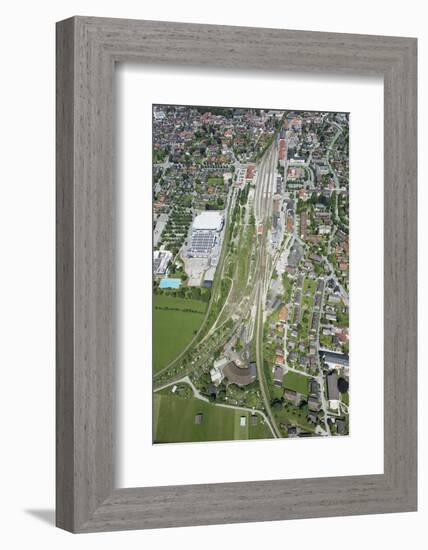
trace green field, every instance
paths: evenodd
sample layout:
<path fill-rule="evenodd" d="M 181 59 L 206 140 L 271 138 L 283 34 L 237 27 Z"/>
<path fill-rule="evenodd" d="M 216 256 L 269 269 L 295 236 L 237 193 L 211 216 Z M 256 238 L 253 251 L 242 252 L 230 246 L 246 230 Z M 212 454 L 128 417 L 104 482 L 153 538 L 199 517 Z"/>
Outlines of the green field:
<path fill-rule="evenodd" d="M 345 405 L 349 406 L 349 392 L 345 392 L 347 393 L 341 393 L 341 400 Z"/>
<path fill-rule="evenodd" d="M 215 187 L 219 186 L 223 186 L 224 182 L 224 178 L 221 176 L 211 176 L 207 178 L 207 184 L 210 186 L 215 186 Z"/>
<path fill-rule="evenodd" d="M 308 384 L 309 378 L 292 371 L 288 371 L 283 378 L 283 386 L 288 389 L 294 390 L 299 393 L 306 395 L 308 395 Z"/>
<path fill-rule="evenodd" d="M 251 413 L 222 407 L 194 398 L 186 399 L 162 392 L 154 395 L 154 442 L 158 443 L 179 442 L 196 442 L 230 440 L 263 439 L 272 438 L 270 429 L 266 425 L 262 417 L 258 414 L 258 421 L 256 426 L 250 426 L 250 419 Z M 195 424 L 195 415 L 203 413 L 203 420 L 201 424 Z M 240 427 L 240 416 L 246 416 L 246 426 Z"/>
<path fill-rule="evenodd" d="M 207 305 L 204 301 L 198 300 L 179 298 L 163 295 L 154 295 L 153 300 L 153 363 L 154 373 L 163 368 L 177 356 L 185 347 L 190 341 L 200 326 L 203 320 Z"/>

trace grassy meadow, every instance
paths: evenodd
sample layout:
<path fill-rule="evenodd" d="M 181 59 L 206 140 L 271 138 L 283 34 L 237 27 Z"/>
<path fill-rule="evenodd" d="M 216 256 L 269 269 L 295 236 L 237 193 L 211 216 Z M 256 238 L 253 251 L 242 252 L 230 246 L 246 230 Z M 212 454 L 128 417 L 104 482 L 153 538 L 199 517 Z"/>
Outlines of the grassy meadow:
<path fill-rule="evenodd" d="M 155 373 L 163 368 L 177 356 L 188 344 L 203 321 L 207 304 L 201 300 L 196 300 L 163 295 L 154 295 L 153 312 L 153 368 Z"/>
<path fill-rule="evenodd" d="M 309 379 L 307 376 L 301 375 L 297 373 L 292 371 L 288 371 L 283 378 L 283 386 L 288 389 L 294 390 L 297 392 L 307 396 L 308 394 L 308 389 Z"/>
<path fill-rule="evenodd" d="M 214 405 L 196 398 L 186 399 L 172 395 L 170 390 L 165 390 L 154 395 L 154 433 L 153 438 L 155 443 L 184 442 L 196 442 L 230 440 L 264 439 L 272 437 L 270 429 L 265 425 L 262 417 L 258 414 L 258 421 L 256 426 L 250 426 L 250 412 L 231 409 Z M 203 420 L 201 424 L 195 424 L 195 415 L 203 413 Z M 240 416 L 246 416 L 246 426 L 240 427 Z"/>

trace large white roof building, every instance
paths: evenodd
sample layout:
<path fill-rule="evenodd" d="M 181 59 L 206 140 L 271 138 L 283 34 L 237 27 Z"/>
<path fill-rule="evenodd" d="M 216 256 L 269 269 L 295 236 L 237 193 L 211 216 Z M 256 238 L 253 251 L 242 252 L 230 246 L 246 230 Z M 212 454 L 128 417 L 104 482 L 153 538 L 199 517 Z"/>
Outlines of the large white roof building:
<path fill-rule="evenodd" d="M 223 216 L 220 212 L 216 211 L 207 211 L 201 213 L 194 219 L 192 227 L 193 230 L 203 230 L 220 231 L 222 227 L 223 221 Z"/>

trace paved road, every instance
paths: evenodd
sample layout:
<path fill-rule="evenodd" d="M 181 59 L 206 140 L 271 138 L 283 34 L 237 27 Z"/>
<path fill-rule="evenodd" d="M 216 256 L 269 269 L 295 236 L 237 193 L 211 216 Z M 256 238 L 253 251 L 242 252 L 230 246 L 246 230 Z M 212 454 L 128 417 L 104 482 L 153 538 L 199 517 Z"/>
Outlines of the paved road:
<path fill-rule="evenodd" d="M 343 132 L 342 128 L 338 127 L 338 129 L 334 137 L 333 138 L 331 143 L 327 150 L 326 158 L 330 171 L 332 172 L 336 190 L 340 188 L 340 186 L 338 178 L 336 172 L 332 167 L 330 161 L 330 152 L 333 148 L 334 145 L 338 138 L 342 133 Z"/>
<path fill-rule="evenodd" d="M 347 307 L 349 306 L 349 296 L 348 294 L 342 285 L 339 281 L 336 276 L 335 271 L 332 265 L 326 257 L 324 255 L 323 259 L 327 264 L 331 272 L 331 274 L 329 277 L 333 278 L 336 284 L 339 288 L 342 300 Z"/>
<path fill-rule="evenodd" d="M 321 298 L 319 310 L 319 318 L 316 335 L 316 353 L 317 363 L 319 374 L 316 379 L 320 387 L 321 400 L 324 417 L 325 428 L 327 435 L 331 435 L 330 427 L 327 421 L 328 419 L 328 407 L 327 401 L 325 395 L 326 394 L 325 387 L 325 377 L 323 373 L 319 355 L 319 335 L 320 327 L 321 313 L 323 309 L 325 293 L 325 288 L 326 284 L 325 279 L 322 288 Z"/>

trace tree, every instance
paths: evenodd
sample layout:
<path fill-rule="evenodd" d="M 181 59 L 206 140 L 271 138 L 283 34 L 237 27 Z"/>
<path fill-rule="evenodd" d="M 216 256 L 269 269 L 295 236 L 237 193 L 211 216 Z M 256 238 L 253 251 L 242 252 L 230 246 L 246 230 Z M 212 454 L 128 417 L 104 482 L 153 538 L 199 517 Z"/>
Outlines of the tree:
<path fill-rule="evenodd" d="M 337 382 L 337 386 L 340 393 L 342 393 L 342 394 L 347 392 L 349 388 L 349 382 L 345 379 L 346 378 L 340 377 Z"/>

